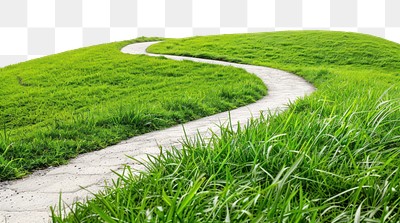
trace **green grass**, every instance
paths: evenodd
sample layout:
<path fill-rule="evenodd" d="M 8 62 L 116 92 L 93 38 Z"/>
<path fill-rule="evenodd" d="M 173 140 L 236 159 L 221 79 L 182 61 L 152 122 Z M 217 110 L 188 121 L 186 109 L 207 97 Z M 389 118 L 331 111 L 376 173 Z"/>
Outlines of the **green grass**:
<path fill-rule="evenodd" d="M 151 47 L 150 52 L 200 57 L 275 67 L 296 73 L 314 84 L 319 89 L 310 96 L 291 104 L 288 110 L 281 114 L 250 121 L 247 126 L 240 126 L 235 129 L 229 126 L 221 128 L 220 136 L 214 135 L 209 143 L 200 137 L 186 142 L 182 151 L 174 150 L 154 159 L 147 165 L 149 172 L 136 177 L 128 167 L 124 176 L 87 203 L 76 203 L 68 217 L 63 219 L 63 209 L 53 214 L 53 222 L 273 222 L 400 222 L 400 45 L 380 38 L 353 33 L 318 31 L 295 31 L 287 32 L 223 35 L 169 40 Z"/>
<path fill-rule="evenodd" d="M 33 170 L 64 163 L 81 153 L 100 149 L 132 136 L 182 123 L 227 110 L 253 102 L 266 94 L 266 89 L 261 80 L 241 69 L 204 64 L 187 61 L 180 62 L 171 60 L 140 55 L 130 55 L 119 52 L 122 47 L 135 42 L 154 40 L 141 38 L 136 40 L 100 45 L 67 52 L 6 67 L 0 69 L 0 147 L 0 181 L 22 177 Z M 226 91 L 233 92 L 227 96 Z"/>

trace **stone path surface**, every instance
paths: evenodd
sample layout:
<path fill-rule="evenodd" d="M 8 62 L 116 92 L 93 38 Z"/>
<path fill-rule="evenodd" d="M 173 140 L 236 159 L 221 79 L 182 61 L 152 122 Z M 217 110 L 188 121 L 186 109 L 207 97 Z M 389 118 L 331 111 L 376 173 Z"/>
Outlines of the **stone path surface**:
<path fill-rule="evenodd" d="M 50 222 L 49 206 L 57 206 L 61 191 L 62 195 L 62 200 L 65 204 L 69 205 L 78 200 L 83 200 L 90 196 L 89 192 L 96 192 L 102 189 L 106 182 L 116 179 L 116 175 L 112 171 L 121 171 L 126 163 L 136 170 L 144 170 L 143 166 L 129 158 L 126 155 L 142 160 L 146 160 L 148 154 L 156 155 L 160 152 L 159 145 L 167 149 L 173 146 L 179 147 L 179 142 L 184 137 L 183 126 L 188 137 L 194 137 L 198 132 L 206 137 L 210 130 L 217 131 L 219 124 L 227 123 L 229 115 L 228 111 L 177 126 L 137 136 L 101 150 L 81 155 L 71 161 L 66 165 L 50 168 L 36 172 L 23 179 L 0 183 L 0 222 L 28 222 L 32 223 L 39 222 Z M 168 58 L 176 60 L 190 60 L 198 62 L 224 65 L 242 68 L 262 79 L 268 88 L 268 95 L 255 103 L 230 111 L 231 122 L 244 124 L 252 117 L 259 117 L 261 111 L 278 112 L 286 108 L 288 103 L 313 92 L 316 88 L 298 76 L 279 70 L 264 67 L 185 57 L 161 55 Z M 126 46 L 120 51 L 131 54 L 146 54 L 150 56 L 161 56 L 146 53 L 146 48 L 156 42 L 145 42 Z"/>

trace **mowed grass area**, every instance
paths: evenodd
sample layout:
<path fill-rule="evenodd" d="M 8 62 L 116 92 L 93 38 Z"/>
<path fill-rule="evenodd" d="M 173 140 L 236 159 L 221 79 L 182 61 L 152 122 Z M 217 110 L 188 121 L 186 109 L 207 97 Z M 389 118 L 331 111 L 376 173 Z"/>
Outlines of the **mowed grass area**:
<path fill-rule="evenodd" d="M 182 123 L 254 102 L 266 94 L 266 87 L 259 78 L 240 69 L 185 61 L 181 62 L 147 56 L 123 54 L 119 51 L 122 47 L 135 42 L 156 40 L 142 38 L 131 41 L 119 42 L 84 48 L 38 59 L 0 69 L 0 130 L 0 181 L 21 177 L 33 170 L 49 166 L 62 164 L 78 154 L 100 149 L 132 136 Z"/>
<path fill-rule="evenodd" d="M 167 41 L 150 47 L 150 52 L 201 57 L 269 66 L 294 72 L 315 84 L 318 89 L 313 95 L 292 104 L 285 113 L 250 121 L 248 125 L 233 129 L 228 126 L 221 129 L 221 136 L 214 135 L 210 142 L 200 138 L 184 143 L 183 151 L 174 151 L 155 158 L 148 166 L 150 171 L 137 177 L 129 175 L 130 170 L 110 187 L 85 204 L 79 203 L 72 209 L 73 213 L 62 221 L 61 212 L 54 213 L 54 222 L 280 222 L 400 222 L 400 45 L 380 38 L 353 33 L 318 31 L 283 32 L 210 36 Z"/>

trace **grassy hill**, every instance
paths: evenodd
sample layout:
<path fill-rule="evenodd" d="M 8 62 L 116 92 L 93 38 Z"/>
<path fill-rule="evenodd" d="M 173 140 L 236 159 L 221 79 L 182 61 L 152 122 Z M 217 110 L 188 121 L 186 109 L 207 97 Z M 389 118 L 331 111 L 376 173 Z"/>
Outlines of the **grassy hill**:
<path fill-rule="evenodd" d="M 190 56 L 269 66 L 293 72 L 315 84 L 318 89 L 314 94 L 291 105 L 289 110 L 280 115 L 253 120 L 247 126 L 236 129 L 221 128 L 222 135 L 213 137 L 210 144 L 202 141 L 184 143 L 184 150 L 171 152 L 160 157 L 153 163 L 148 164 L 150 171 L 138 177 L 129 176 L 121 178 L 114 186 L 110 187 L 85 204 L 78 203 L 69 217 L 63 220 L 54 214 L 54 221 L 65 222 L 82 222 L 115 221 L 142 222 L 146 221 L 165 222 L 396 222 L 400 220 L 400 45 L 380 38 L 354 33 L 319 31 L 291 31 L 281 32 L 210 36 L 181 39 L 171 39 L 151 47 L 149 52 Z"/>
<path fill-rule="evenodd" d="M 25 175 L 33 170 L 64 163 L 81 153 L 100 149 L 132 136 L 178 124 L 254 102 L 266 94 L 266 88 L 260 79 L 240 69 L 185 61 L 181 62 L 139 55 L 130 55 L 119 52 L 122 47 L 135 42 L 156 40 L 140 38 L 132 41 L 119 42 L 84 48 L 25 62 L 0 69 L 0 127 L 0 180 L 14 179 Z M 233 93 L 226 95 L 226 90 Z"/>

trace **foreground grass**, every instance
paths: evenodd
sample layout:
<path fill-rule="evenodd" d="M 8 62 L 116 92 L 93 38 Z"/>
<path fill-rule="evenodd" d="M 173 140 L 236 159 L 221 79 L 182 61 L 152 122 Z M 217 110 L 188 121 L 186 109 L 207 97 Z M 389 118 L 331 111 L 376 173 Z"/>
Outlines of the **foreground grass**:
<path fill-rule="evenodd" d="M 119 42 L 80 49 L 19 64 L 0 69 L 0 123 L 2 131 L 0 133 L 0 180 L 18 178 L 35 169 L 64 163 L 70 158 L 82 153 L 103 148 L 135 135 L 185 122 L 234 108 L 254 101 L 260 98 L 267 92 L 262 82 L 256 77 L 236 68 L 196 63 L 187 61 L 180 62 L 145 56 L 124 54 L 119 51 L 125 45 L 139 41 L 147 41 L 153 39 L 138 39 L 131 41 Z"/>
<path fill-rule="evenodd" d="M 360 34 L 333 32 L 302 31 L 298 32 L 286 32 L 199 37 L 180 40 L 170 40 L 152 47 L 151 52 L 194 56 L 276 67 L 294 72 L 315 84 L 318 89 L 314 94 L 293 104 L 282 114 L 250 121 L 247 127 L 221 127 L 220 137 L 216 133 L 209 142 L 203 139 L 185 142 L 183 150 L 166 153 L 147 165 L 149 172 L 136 177 L 127 169 L 127 174 L 86 204 L 77 203 L 68 218 L 62 219 L 63 210 L 52 215 L 55 222 L 218 222 L 400 222 L 400 45 L 382 39 Z"/>

